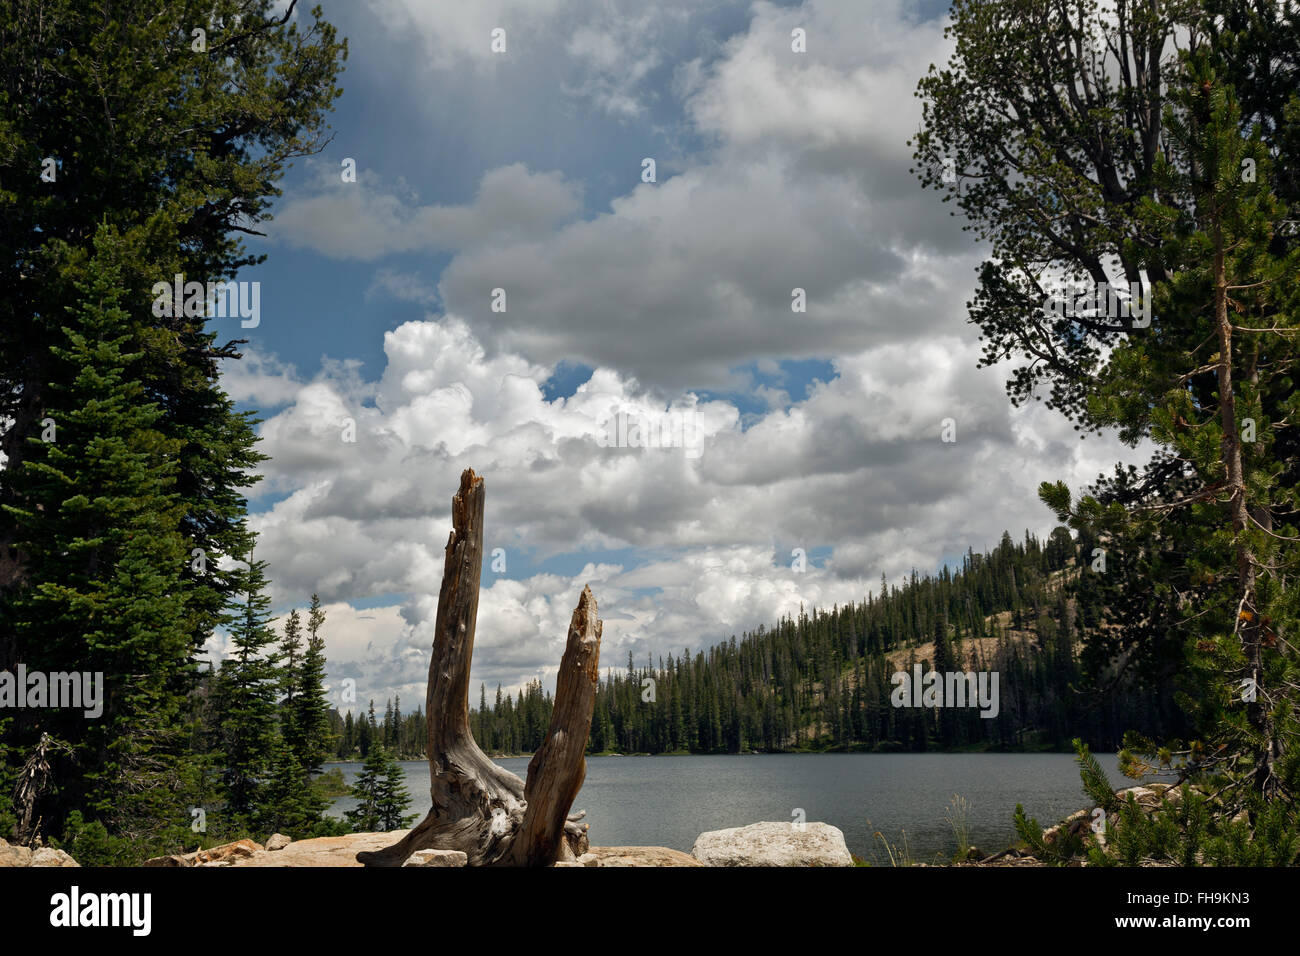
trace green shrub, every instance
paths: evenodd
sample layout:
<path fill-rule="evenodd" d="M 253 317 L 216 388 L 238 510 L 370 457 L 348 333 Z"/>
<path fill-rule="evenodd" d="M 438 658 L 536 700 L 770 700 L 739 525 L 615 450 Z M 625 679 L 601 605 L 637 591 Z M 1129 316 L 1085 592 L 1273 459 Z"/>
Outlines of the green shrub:
<path fill-rule="evenodd" d="M 138 861 L 129 841 L 109 834 L 103 823 L 97 820 L 86 822 L 79 811 L 73 811 L 65 822 L 62 838 L 50 840 L 51 845 L 68 853 L 83 867 L 131 865 Z"/>

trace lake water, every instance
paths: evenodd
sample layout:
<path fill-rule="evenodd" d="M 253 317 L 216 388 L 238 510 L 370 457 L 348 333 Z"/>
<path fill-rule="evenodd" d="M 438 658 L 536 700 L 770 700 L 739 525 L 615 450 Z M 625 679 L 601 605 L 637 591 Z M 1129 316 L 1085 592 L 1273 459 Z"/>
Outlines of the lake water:
<path fill-rule="evenodd" d="M 912 859 L 923 863 L 951 855 L 956 845 L 945 815 L 954 794 L 965 798 L 972 843 L 988 853 L 1003 849 L 1015 840 L 1011 816 L 1018 801 L 1045 826 L 1089 805 L 1072 754 L 776 754 L 721 756 L 588 757 L 586 780 L 573 808 L 586 810 L 591 842 L 596 845 L 661 845 L 689 852 L 699 832 L 765 821 L 792 821 L 795 808 L 804 809 L 807 821 L 827 822 L 843 830 L 850 851 L 876 863 L 887 863 L 882 842 L 872 836 L 879 830 L 895 846 L 906 840 Z M 403 762 L 412 803 L 410 810 L 422 819 L 430 805 L 427 762 Z M 1117 788 L 1134 784 L 1119 774 L 1116 754 L 1097 754 L 1097 758 Z M 528 758 L 502 758 L 497 763 L 524 779 Z M 339 798 L 329 811 L 337 817 L 357 803 L 353 798 Z M 356 779 L 361 763 L 339 763 L 349 784 Z"/>

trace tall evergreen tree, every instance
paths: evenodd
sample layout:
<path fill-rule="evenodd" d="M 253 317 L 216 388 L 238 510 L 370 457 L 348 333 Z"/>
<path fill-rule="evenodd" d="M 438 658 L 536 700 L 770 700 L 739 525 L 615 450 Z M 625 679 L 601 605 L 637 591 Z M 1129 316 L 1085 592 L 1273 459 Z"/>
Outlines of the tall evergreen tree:
<path fill-rule="evenodd" d="M 282 736 L 276 735 L 272 738 L 264 783 L 259 794 L 255 820 L 261 831 L 267 834 L 279 832 L 300 840 L 312 835 L 328 802 L 317 794 L 308 783 L 308 777 L 294 753 Z"/>
<path fill-rule="evenodd" d="M 985 336 L 985 364 L 1023 358 L 1008 385 L 1014 403 L 1031 400 L 1047 385 L 1047 402 L 1088 431 L 1111 429 L 1125 442 L 1151 441 L 1157 450 L 1145 468 L 1120 468 L 1077 499 L 1063 483 L 1045 485 L 1040 496 L 1092 546 L 1076 587 L 1089 681 L 1099 690 L 1121 673 L 1143 678 L 1157 702 L 1178 687 L 1183 722 L 1160 742 L 1134 742 L 1178 776 L 1222 775 L 1213 785 L 1230 817 L 1252 800 L 1296 799 L 1295 652 L 1280 636 L 1297 620 L 1295 581 L 1300 443 L 1296 430 L 1296 240 L 1282 225 L 1300 204 L 1300 173 L 1295 146 L 1299 25 L 1292 5 L 1213 0 L 1209 3 L 1089 2 L 1056 7 L 1022 0 L 958 0 L 953 9 L 954 57 L 920 82 L 925 116 L 915 155 L 927 169 L 947 157 L 958 175 L 942 182 L 932 168 L 921 177 L 946 190 L 992 247 L 970 315 Z M 1090 283 L 1094 300 L 1048 309 L 1050 283 L 1063 279 Z M 1102 291 L 1130 287 L 1118 300 Z"/>
<path fill-rule="evenodd" d="M 364 716 L 359 716 L 355 722 L 355 729 L 358 755 L 364 760 L 368 756 L 374 742 L 374 728 L 373 721 L 368 719 Z"/>
<path fill-rule="evenodd" d="M 298 718 L 298 699 L 300 692 L 302 653 L 301 619 L 297 609 L 292 609 L 285 622 L 279 653 L 281 664 L 281 676 L 280 731 L 284 741 L 295 755 L 300 755 L 303 749 L 300 732 L 297 726 Z"/>
<path fill-rule="evenodd" d="M 0 604 L 0 631 L 16 640 L 29 671 L 89 673 L 97 677 L 103 713 L 86 716 L 91 706 L 17 710 L 11 732 L 20 745 L 45 732 L 71 747 L 55 768 L 60 783 L 43 815 L 45 824 L 56 826 L 77 807 L 124 833 L 149 836 L 183 819 L 182 804 L 190 784 L 182 708 L 193 673 L 181 572 L 185 545 L 176 525 L 181 508 L 175 488 L 177 443 L 158 430 L 163 412 L 137 380 L 141 353 L 135 349 L 119 277 L 123 243 L 107 226 L 97 236 L 95 253 L 78 285 L 81 299 L 49 346 L 45 365 L 55 373 L 56 384 L 46 393 L 45 426 L 29 437 L 27 450 L 3 472 L 21 504 L 3 507 L 24 556 L 25 575 Z"/>
<path fill-rule="evenodd" d="M 347 759 L 351 757 L 356 746 L 354 724 L 351 712 L 347 712 L 344 723 L 344 728 L 339 750 L 337 755 L 341 758 Z"/>
<path fill-rule="evenodd" d="M 219 728 L 227 811 L 235 819 L 252 821 L 259 809 L 261 783 L 267 772 L 277 734 L 277 703 L 280 673 L 278 653 L 274 650 L 275 634 L 271 627 L 265 574 L 266 562 L 258 560 L 249 552 L 248 560 L 234 573 L 243 590 L 243 600 L 231 622 L 230 632 L 233 654 L 221 664 L 218 679 Z"/>
<path fill-rule="evenodd" d="M 394 755 L 385 752 L 385 763 L 382 781 L 378 783 L 375 805 L 379 828 L 386 831 L 401 829 L 410 825 L 416 816 L 405 814 L 411 803 L 411 798 L 405 786 L 405 775 L 402 767 Z"/>
<path fill-rule="evenodd" d="M 248 553 L 245 490 L 256 480 L 253 419 L 237 410 L 218 382 L 220 362 L 238 358 L 238 339 L 222 345 L 202 314 L 153 315 L 154 284 L 177 275 L 202 282 L 228 279 L 263 257 L 245 253 L 240 234 L 256 234 L 290 160 L 319 150 L 346 48 L 317 10 L 293 23 L 291 10 L 273 13 L 273 0 L 122 0 L 104 8 L 72 0 L 0 0 L 0 183 L 0 422 L 0 507 L 0 616 L 17 619 L 30 612 L 32 595 L 69 591 L 115 567 L 141 587 L 139 600 L 174 605 L 155 615 L 156 632 L 114 630 L 114 688 L 108 707 L 114 715 L 140 710 L 155 725 L 125 734 L 61 726 L 91 759 L 60 761 L 54 769 L 59 806 L 44 822 L 57 831 L 65 807 L 88 800 L 120 811 L 117 825 L 142 817 L 87 785 L 92 773 L 137 778 L 168 763 L 176 712 L 185 702 L 186 670 L 221 621 L 241 583 L 218 567 L 221 557 Z M 119 495 L 92 483 L 60 489 L 52 472 L 33 482 L 24 461 L 67 470 L 31 439 L 43 433 L 42 420 L 71 412 L 65 403 L 82 370 L 50 347 L 72 344 L 67 327 L 97 347 L 114 340 L 126 361 L 121 382 L 140 413 L 138 436 L 125 441 L 169 487 L 149 518 L 113 504 Z M 101 233 L 117 236 L 123 251 L 114 282 L 125 319 L 99 339 L 67 310 L 81 301 Z M 93 641 L 108 605 L 81 607 L 49 650 L 38 628 L 0 627 L 0 671 L 62 657 L 66 642 Z M 47 559 L 29 516 L 53 517 L 61 501 L 77 498 L 84 517 L 103 507 L 85 540 L 99 543 Z M 39 739 L 35 722 L 19 719 L 5 729 L 8 759 L 24 760 Z M 207 49 L 195 51 L 190 30 L 200 22 L 208 27 Z M 185 562 L 170 556 L 180 533 Z M 149 794 L 175 790 L 169 783 L 142 789 Z M 104 563 L 116 547 L 120 561 Z"/>
<path fill-rule="evenodd" d="M 299 675 L 297 696 L 294 703 L 295 755 L 306 772 L 313 774 L 321 772 L 324 761 L 333 750 L 329 724 L 329 705 L 325 685 L 326 671 L 325 640 L 321 630 L 325 621 L 325 612 L 321 609 L 318 595 L 313 593 L 307 621 L 308 637 Z"/>
<path fill-rule="evenodd" d="M 1184 608 L 1185 631 L 1202 636 L 1190 657 L 1194 676 L 1183 683 L 1200 741 L 1186 752 L 1187 772 L 1240 770 L 1234 781 L 1268 801 L 1286 790 L 1290 800 L 1300 797 L 1295 710 L 1300 700 L 1300 660 L 1278 636 L 1300 622 L 1300 601 L 1286 587 L 1300 569 L 1295 516 L 1300 510 L 1296 484 L 1283 477 L 1296 472 L 1300 459 L 1275 414 L 1293 418 L 1300 410 L 1295 378 L 1300 364 L 1300 298 L 1293 282 L 1300 263 L 1300 246 L 1278 238 L 1275 225 L 1286 215 L 1271 186 L 1277 165 L 1264 148 L 1258 130 L 1243 137 L 1235 93 L 1218 75 L 1204 47 L 1185 59 L 1168 118 L 1171 157 L 1156 167 L 1162 201 L 1151 206 L 1152 223 L 1176 225 L 1161 254 L 1172 277 L 1159 302 L 1184 336 L 1176 347 L 1147 343 L 1121 349 L 1099 391 L 1117 419 L 1125 419 L 1136 401 L 1148 402 L 1150 435 L 1185 463 L 1180 495 L 1140 509 L 1103 511 L 1096 499 L 1082 501 L 1076 516 L 1125 537 L 1149 540 L 1162 534 L 1159 518 L 1179 510 L 1181 525 L 1200 529 L 1202 545 L 1186 560 L 1191 572 L 1201 578 L 1195 608 Z M 1205 334 L 1218 350 L 1204 363 L 1187 344 Z M 1046 496 L 1058 506 L 1068 504 L 1056 486 Z M 1199 375 L 1208 381 L 1188 387 Z"/>
<path fill-rule="evenodd" d="M 406 826 L 413 820 L 413 816 L 406 816 L 403 812 L 411 802 L 404 785 L 404 776 L 401 766 L 377 740 L 371 747 L 362 771 L 353 785 L 353 794 L 359 801 L 356 807 L 345 812 L 345 817 L 354 830 L 361 831 L 394 830 Z"/>

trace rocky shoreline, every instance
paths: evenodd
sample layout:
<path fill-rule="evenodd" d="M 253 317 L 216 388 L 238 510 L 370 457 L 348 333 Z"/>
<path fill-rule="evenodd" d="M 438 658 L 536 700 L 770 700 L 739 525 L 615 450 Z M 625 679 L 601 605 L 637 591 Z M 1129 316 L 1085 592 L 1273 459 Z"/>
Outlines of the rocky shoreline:
<path fill-rule="evenodd" d="M 555 867 L 698 867 L 702 866 L 851 867 L 856 864 L 839 829 L 826 823 L 759 822 L 745 826 L 700 833 L 689 853 L 660 846 L 591 847 L 579 857 L 556 862 Z M 299 840 L 275 833 L 263 845 L 248 838 L 205 850 L 150 859 L 145 867 L 360 867 L 356 853 L 384 849 L 401 839 L 409 831 L 401 830 Z M 0 838 L 0 867 L 75 867 L 80 865 L 66 852 L 55 848 L 12 846 Z M 964 867 L 1009 867 L 1057 865 L 1014 847 L 986 857 L 972 846 L 966 860 L 940 865 Z M 1104 845 L 1105 836 L 1092 830 L 1093 811 L 1084 809 L 1043 831 L 1043 843 L 1050 846 L 1072 834 Z M 1131 795 L 1141 809 L 1152 813 L 1160 808 L 1162 797 L 1174 802 L 1179 794 L 1157 783 L 1116 792 L 1121 804 Z M 465 867 L 466 853 L 450 850 L 421 850 L 412 855 L 403 866 Z M 1064 865 L 1081 866 L 1087 864 L 1079 859 Z M 912 863 L 922 867 L 940 864 Z"/>
<path fill-rule="evenodd" d="M 711 866 L 854 866 L 840 829 L 823 823 L 808 823 L 798 828 L 789 823 L 762 822 L 746 826 L 702 833 L 689 854 L 663 846 L 631 846 L 591 847 L 576 859 L 560 860 L 555 867 L 688 867 Z M 145 867 L 358 867 L 357 852 L 379 850 L 400 840 L 408 830 L 295 840 L 276 833 L 263 845 L 246 839 L 190 854 L 161 857 L 146 862 Z M 415 852 L 403 866 L 465 867 L 466 853 L 453 850 L 423 850 Z"/>
<path fill-rule="evenodd" d="M 689 854 L 663 846 L 625 846 L 591 847 L 579 857 L 556 862 L 555 867 L 851 866 L 855 865 L 840 829 L 823 823 L 807 823 L 797 828 L 789 823 L 763 822 L 746 826 L 702 833 Z M 263 844 L 246 839 L 199 851 L 150 859 L 143 866 L 183 868 L 200 867 L 359 867 L 358 852 L 380 850 L 400 840 L 409 830 L 370 832 L 295 841 L 279 833 L 272 836 Z M 0 867 L 53 866 L 79 866 L 65 851 L 45 848 L 12 847 L 0 839 Z M 466 853 L 452 850 L 423 850 L 415 852 L 403 866 L 459 867 L 466 865 Z"/>

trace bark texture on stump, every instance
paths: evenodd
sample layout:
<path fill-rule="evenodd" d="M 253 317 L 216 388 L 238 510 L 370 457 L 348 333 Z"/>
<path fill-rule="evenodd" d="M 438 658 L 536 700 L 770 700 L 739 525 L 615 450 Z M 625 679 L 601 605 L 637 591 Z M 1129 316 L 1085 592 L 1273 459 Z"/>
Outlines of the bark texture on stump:
<path fill-rule="evenodd" d="M 464 850 L 469 866 L 547 866 L 559 859 L 571 859 L 587 849 L 586 825 L 577 823 L 583 814 L 568 814 L 585 776 L 585 753 L 595 696 L 602 622 L 597 619 L 597 604 L 589 588 L 584 588 L 572 618 L 557 684 L 553 714 L 545 740 L 529 764 L 527 784 L 492 761 L 480 750 L 469 728 L 469 685 L 482 562 L 484 482 L 471 468 L 462 474 L 459 491 L 452 500 L 453 529 L 447 545 L 426 698 L 432 806 L 425 818 L 403 840 L 383 850 L 357 853 L 358 861 L 368 866 L 399 866 L 418 849 Z"/>

